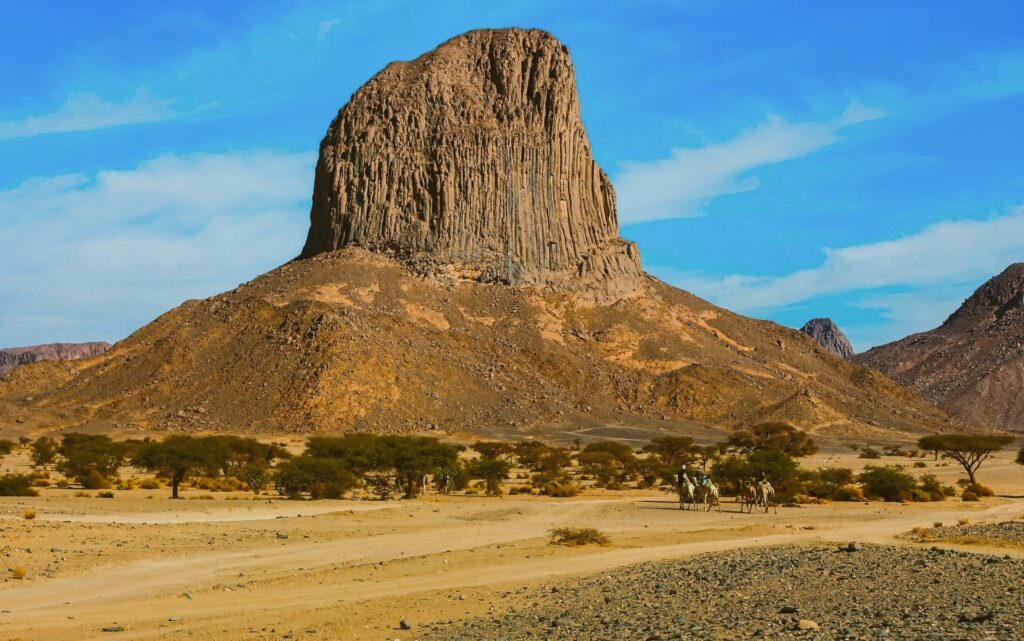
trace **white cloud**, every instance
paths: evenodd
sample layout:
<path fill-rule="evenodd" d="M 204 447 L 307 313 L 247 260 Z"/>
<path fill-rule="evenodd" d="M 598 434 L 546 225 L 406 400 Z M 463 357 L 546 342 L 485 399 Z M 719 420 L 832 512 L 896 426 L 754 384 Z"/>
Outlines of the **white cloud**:
<path fill-rule="evenodd" d="M 319 23 L 318 30 L 318 35 L 319 39 L 325 38 L 331 31 L 340 21 L 339 19 L 335 18 L 334 19 L 324 20 Z"/>
<path fill-rule="evenodd" d="M 936 223 L 904 238 L 836 249 L 824 248 L 825 259 L 820 266 L 781 276 L 760 276 L 734 275 L 718 278 L 699 275 L 680 275 L 683 283 L 720 304 L 735 310 L 774 309 L 823 295 L 892 286 L 962 283 L 981 277 L 990 277 L 1001 271 L 1010 263 L 1024 259 L 1024 206 L 1014 208 L 1007 214 L 984 220 L 962 220 Z"/>
<path fill-rule="evenodd" d="M 126 125 L 159 121 L 175 117 L 171 101 L 152 96 L 145 89 L 139 88 L 129 100 L 120 103 L 109 101 L 93 93 L 79 92 L 71 94 L 56 112 L 38 116 L 31 116 L 16 120 L 0 121 L 0 141 L 49 134 L 90 131 Z"/>
<path fill-rule="evenodd" d="M 748 174 L 751 170 L 806 155 L 841 140 L 839 132 L 846 127 L 883 117 L 885 112 L 853 102 L 841 115 L 827 122 L 792 123 L 777 115 L 770 115 L 762 123 L 741 132 L 732 139 L 696 148 L 673 148 L 668 158 L 647 162 L 625 162 L 614 182 L 618 198 L 619 222 L 624 225 L 700 215 L 704 206 L 715 197 L 752 190 L 761 185 L 757 178 Z"/>
<path fill-rule="evenodd" d="M 5 268 L 0 274 L 0 346 L 61 340 L 118 339 L 185 299 L 206 296 L 225 290 L 297 255 L 307 227 L 314 153 L 253 152 L 221 154 L 165 155 L 128 170 L 100 172 L 94 176 L 74 175 L 32 179 L 0 194 L 0 246 L 5 247 Z"/>

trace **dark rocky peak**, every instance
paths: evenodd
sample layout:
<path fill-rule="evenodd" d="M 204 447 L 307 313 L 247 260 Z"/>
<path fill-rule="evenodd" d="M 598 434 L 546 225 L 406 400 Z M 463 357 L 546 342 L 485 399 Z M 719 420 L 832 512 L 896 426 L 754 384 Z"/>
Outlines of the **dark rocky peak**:
<path fill-rule="evenodd" d="M 824 347 L 841 358 L 848 359 L 854 355 L 854 351 L 848 339 L 831 318 L 816 318 L 809 321 L 800 329 Z"/>

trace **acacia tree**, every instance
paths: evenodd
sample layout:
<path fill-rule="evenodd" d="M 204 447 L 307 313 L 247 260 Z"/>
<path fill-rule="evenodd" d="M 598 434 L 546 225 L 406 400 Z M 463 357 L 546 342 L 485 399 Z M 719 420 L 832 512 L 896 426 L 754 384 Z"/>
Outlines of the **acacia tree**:
<path fill-rule="evenodd" d="M 218 473 L 224 466 L 228 451 L 217 437 L 195 437 L 187 435 L 172 435 L 159 442 L 148 442 L 141 445 L 132 458 L 132 465 L 165 476 L 171 480 L 172 499 L 179 499 L 179 485 L 191 475 L 202 473 L 213 475 Z"/>
<path fill-rule="evenodd" d="M 58 446 L 55 440 L 49 437 L 41 436 L 30 443 L 31 453 L 31 458 L 35 466 L 44 467 L 51 464 L 55 461 L 58 454 Z"/>
<path fill-rule="evenodd" d="M 109 478 L 115 476 L 130 454 L 133 445 L 126 442 L 116 442 L 104 435 L 69 433 L 64 436 L 58 449 L 61 459 L 57 465 L 57 469 L 66 476 L 74 478 L 86 489 L 99 489 L 108 486 Z"/>
<path fill-rule="evenodd" d="M 924 437 L 919 440 L 918 445 L 921 449 L 940 451 L 943 455 L 960 463 L 968 475 L 971 485 L 976 483 L 976 472 L 983 462 L 989 458 L 992 453 L 1002 449 L 1014 440 L 1013 436 L 1001 435 L 947 434 L 937 434 Z"/>
<path fill-rule="evenodd" d="M 780 451 L 792 457 L 803 457 L 816 453 L 819 449 L 806 432 L 785 423 L 770 422 L 739 430 L 731 435 L 725 444 L 725 449 L 749 454 L 756 451 L 775 450 Z"/>

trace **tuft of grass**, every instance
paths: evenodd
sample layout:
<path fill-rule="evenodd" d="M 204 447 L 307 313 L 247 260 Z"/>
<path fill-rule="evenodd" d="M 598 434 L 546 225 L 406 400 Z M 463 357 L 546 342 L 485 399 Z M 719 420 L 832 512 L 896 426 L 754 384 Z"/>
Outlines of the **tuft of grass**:
<path fill-rule="evenodd" d="M 607 535 L 595 528 L 582 528 L 563 527 L 550 530 L 551 544 L 557 545 L 576 546 L 581 546 L 591 544 L 605 546 L 610 544 L 610 540 Z"/>
<path fill-rule="evenodd" d="M 97 495 L 99 498 L 103 498 L 112 499 L 115 497 L 114 493 L 111 491 L 100 491 Z"/>
<path fill-rule="evenodd" d="M 10 569 L 12 579 L 22 580 L 26 578 L 27 572 L 25 568 L 20 566 L 17 566 Z"/>
<path fill-rule="evenodd" d="M 36 511 L 32 509 L 29 509 L 22 512 L 22 517 L 26 520 L 33 520 L 37 517 Z"/>
<path fill-rule="evenodd" d="M 958 519 L 958 525 L 962 526 L 966 526 L 970 523 L 970 519 L 966 518 L 960 518 L 962 519 Z"/>
<path fill-rule="evenodd" d="M 934 522 L 933 525 L 934 528 L 941 528 L 943 527 L 943 523 L 941 522 Z"/>
<path fill-rule="evenodd" d="M 91 498 L 92 495 L 90 493 L 83 491 L 76 491 L 73 496 L 77 498 Z"/>

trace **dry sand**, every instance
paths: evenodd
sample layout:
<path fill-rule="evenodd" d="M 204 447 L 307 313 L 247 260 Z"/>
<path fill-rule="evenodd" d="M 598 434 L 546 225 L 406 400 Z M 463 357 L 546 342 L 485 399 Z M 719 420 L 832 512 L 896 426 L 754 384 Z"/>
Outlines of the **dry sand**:
<path fill-rule="evenodd" d="M 974 523 L 1024 518 L 1024 470 L 1007 451 L 985 465 L 980 477 L 1002 496 L 975 504 L 954 500 L 933 504 L 840 503 L 780 509 L 777 515 L 740 515 L 728 499 L 721 513 L 679 512 L 671 495 L 653 491 L 589 491 L 579 498 L 430 496 L 413 501 L 339 501 L 293 502 L 217 492 L 214 500 L 169 501 L 166 490 L 121 491 L 112 499 L 74 497 L 72 490 L 45 490 L 39 498 L 0 498 L 0 575 L 0 640 L 107 639 L 413 639 L 425 622 L 496 614 L 521 603 L 537 584 L 576 575 L 591 575 L 626 565 L 751 546 L 848 541 L 916 545 L 899 536 L 912 528 L 967 519 Z M 594 526 L 610 534 L 612 546 L 571 549 L 548 545 L 546 533 L 551 527 Z M 915 473 L 934 472 L 949 483 L 960 475 L 955 466 L 930 463 Z M 838 450 L 829 464 L 897 463 L 901 459 L 866 461 Z M 7 578 L 16 566 L 27 570 L 27 579 Z M 398 628 L 402 618 L 414 626 L 409 632 Z M 1024 549 L 1006 549 L 999 552 L 1024 556 Z M 37 512 L 33 521 L 22 518 L 27 509 Z M 804 462 L 816 466 L 829 453 Z M 122 626 L 123 632 L 102 632 L 109 626 Z M 192 490 L 186 496 L 211 495 Z"/>

